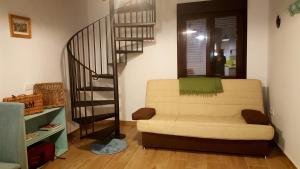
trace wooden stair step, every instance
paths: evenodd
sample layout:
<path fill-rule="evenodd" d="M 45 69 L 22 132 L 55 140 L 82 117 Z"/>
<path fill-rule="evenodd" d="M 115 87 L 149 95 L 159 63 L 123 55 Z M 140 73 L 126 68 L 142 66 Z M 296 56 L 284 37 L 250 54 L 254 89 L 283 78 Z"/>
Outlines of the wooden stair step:
<path fill-rule="evenodd" d="M 154 37 L 143 37 L 145 38 L 137 37 L 139 38 L 132 37 L 134 38 L 129 37 L 125 38 L 126 37 L 116 37 L 115 40 L 118 41 L 137 41 L 150 40 L 154 40 Z"/>
<path fill-rule="evenodd" d="M 119 54 L 126 53 L 143 53 L 143 51 L 137 51 L 123 50 L 118 50 L 115 52 Z"/>
<path fill-rule="evenodd" d="M 85 88 L 84 87 L 79 89 L 79 91 L 114 91 L 114 88 L 112 87 L 93 87 L 93 88 L 89 86 Z"/>
<path fill-rule="evenodd" d="M 132 43 L 134 44 L 132 45 L 138 44 L 136 43 L 140 43 L 144 41 L 145 40 L 141 38 L 137 38 L 133 37 L 132 38 L 130 37 L 124 38 L 126 37 L 115 37 L 115 40 L 118 41 L 136 41 Z M 131 40 L 134 38 L 136 40 Z M 125 40 L 127 39 L 132 39 L 130 40 Z"/>
<path fill-rule="evenodd" d="M 123 63 L 123 61 L 121 62 L 116 63 L 119 64 L 126 64 L 125 60 Z M 108 63 L 108 66 L 113 66 L 113 63 Z"/>
<path fill-rule="evenodd" d="M 101 78 L 106 79 L 112 79 L 115 77 L 111 74 L 99 74 L 95 75 L 92 75 L 93 78 L 97 78 L 97 79 Z"/>
<path fill-rule="evenodd" d="M 81 137 L 82 138 L 86 138 L 98 140 L 104 140 L 108 138 L 108 137 L 112 137 L 115 130 L 115 126 L 113 125 L 109 125 L 111 126 L 108 126 L 99 130 L 89 134 Z"/>
<path fill-rule="evenodd" d="M 149 10 L 153 10 L 155 9 L 154 6 L 148 3 L 137 3 L 135 4 L 129 5 L 121 7 L 117 9 L 116 13 L 121 13 L 132 12 L 145 11 Z"/>
<path fill-rule="evenodd" d="M 115 100 L 95 100 L 93 101 L 79 101 L 75 102 L 75 106 L 78 107 L 86 107 L 97 106 L 106 105 L 110 105 L 115 104 Z"/>
<path fill-rule="evenodd" d="M 117 64 L 126 64 L 126 61 L 118 61 Z M 113 66 L 113 63 L 109 63 L 106 65 L 110 66 Z M 119 52 L 118 54 L 120 54 Z"/>
<path fill-rule="evenodd" d="M 100 121 L 115 117 L 115 113 L 108 113 L 106 114 L 95 115 L 94 117 L 94 122 Z M 89 117 L 76 118 L 72 120 L 80 124 L 82 123 L 84 124 L 88 124 L 93 122 L 93 117 L 91 116 L 87 116 Z"/>
<path fill-rule="evenodd" d="M 118 27 L 142 27 L 151 26 L 155 26 L 155 23 L 151 22 L 147 23 L 117 23 L 113 26 Z"/>
<path fill-rule="evenodd" d="M 118 54 L 125 54 L 126 57 L 126 54 L 131 53 L 143 53 L 143 48 L 144 44 L 143 46 L 144 41 L 131 41 L 126 43 L 124 44 L 126 45 L 121 45 L 117 47 L 116 52 Z"/>
<path fill-rule="evenodd" d="M 134 44 L 135 45 L 128 45 L 125 47 L 126 46 L 122 46 L 115 50 L 118 51 L 143 51 L 143 48 L 142 47 L 144 46 L 143 43 L 143 42 L 138 45 Z M 129 41 L 128 43 L 130 43 Z"/>

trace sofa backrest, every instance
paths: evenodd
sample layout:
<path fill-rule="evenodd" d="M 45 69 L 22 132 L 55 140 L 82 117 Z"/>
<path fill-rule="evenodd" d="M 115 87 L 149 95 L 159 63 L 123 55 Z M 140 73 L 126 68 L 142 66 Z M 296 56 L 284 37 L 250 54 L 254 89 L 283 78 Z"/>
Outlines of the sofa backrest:
<path fill-rule="evenodd" d="M 222 84 L 224 89 L 224 93 L 216 94 L 188 95 L 180 95 L 179 88 L 179 80 L 150 80 L 147 86 L 146 103 L 146 107 L 151 107 L 156 109 L 158 116 L 159 114 L 172 115 L 196 115 L 219 116 L 229 116 L 240 115 L 242 109 L 251 109 L 258 110 L 264 112 L 262 88 L 261 82 L 258 80 L 222 80 Z"/>

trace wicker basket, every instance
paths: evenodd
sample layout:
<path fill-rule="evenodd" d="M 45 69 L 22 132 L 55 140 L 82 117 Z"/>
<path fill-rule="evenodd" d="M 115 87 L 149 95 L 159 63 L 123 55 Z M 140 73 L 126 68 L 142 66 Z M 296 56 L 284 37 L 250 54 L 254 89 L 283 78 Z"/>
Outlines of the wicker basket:
<path fill-rule="evenodd" d="M 65 104 L 65 97 L 63 83 L 43 83 L 39 84 L 35 84 L 34 87 L 34 94 L 42 94 L 43 96 L 44 109 L 45 108 L 50 108 L 59 107 L 63 107 Z"/>
<path fill-rule="evenodd" d="M 4 97 L 3 102 L 14 102 L 23 103 L 25 104 L 25 108 L 24 113 L 25 116 L 35 114 L 42 112 L 43 112 L 43 101 L 42 96 L 41 94 L 37 94 L 35 95 L 27 95 L 13 96 L 9 98 L 5 98 Z"/>

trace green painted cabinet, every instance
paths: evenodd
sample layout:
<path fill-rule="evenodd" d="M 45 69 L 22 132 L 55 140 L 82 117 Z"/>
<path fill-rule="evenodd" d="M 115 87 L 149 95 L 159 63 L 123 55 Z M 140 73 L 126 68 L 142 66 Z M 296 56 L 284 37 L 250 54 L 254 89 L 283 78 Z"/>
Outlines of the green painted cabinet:
<path fill-rule="evenodd" d="M 54 143 L 55 145 L 56 156 L 60 156 L 68 150 L 68 146 L 66 126 L 66 120 L 65 109 L 61 108 L 45 109 L 45 111 L 41 113 L 23 117 L 24 105 L 16 103 L 0 103 L 0 136 L 8 135 L 7 139 L 4 138 L 0 139 L 0 150 L 2 147 L 6 147 L 6 149 L 0 153 L 0 162 L 19 163 L 22 167 L 22 169 L 28 169 L 27 160 L 27 147 L 32 145 L 41 141 L 48 141 Z M 53 130 L 47 131 L 40 131 L 39 128 L 44 125 L 49 124 L 49 123 L 60 124 L 60 127 Z M 36 131 L 39 135 L 27 141 L 26 140 L 25 133 L 31 133 Z M 11 158 L 4 158 L 8 153 Z M 14 133 L 9 133 L 10 129 L 14 131 Z M 14 124 L 10 123 L 6 123 L 9 121 L 14 122 Z"/>

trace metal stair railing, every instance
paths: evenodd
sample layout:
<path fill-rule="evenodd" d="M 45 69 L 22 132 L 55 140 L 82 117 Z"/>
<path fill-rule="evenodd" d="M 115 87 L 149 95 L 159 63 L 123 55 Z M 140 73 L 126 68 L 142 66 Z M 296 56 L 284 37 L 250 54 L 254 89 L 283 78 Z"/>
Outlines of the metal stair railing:
<path fill-rule="evenodd" d="M 114 8 L 114 0 L 110 0 L 110 15 L 104 17 L 88 25 L 73 35 L 67 43 L 69 73 L 71 101 L 72 119 L 80 125 L 80 134 L 81 138 L 97 133 L 95 123 L 99 121 L 114 117 L 115 119 L 113 129 L 115 136 L 120 138 L 124 137 L 120 134 L 119 117 L 119 102 L 118 79 L 118 74 L 117 63 L 122 62 L 127 63 L 127 53 L 142 53 L 145 40 L 154 40 L 154 27 L 156 20 L 156 5 L 155 0 L 133 0 L 116 10 Z M 93 95 L 97 92 L 113 92 L 113 99 L 109 100 L 101 99 L 96 99 Z M 114 112 L 105 113 L 96 111 L 96 106 L 113 105 Z M 112 80 L 113 85 L 107 86 L 103 86 L 102 79 Z M 95 85 L 100 81 L 101 85 Z"/>

